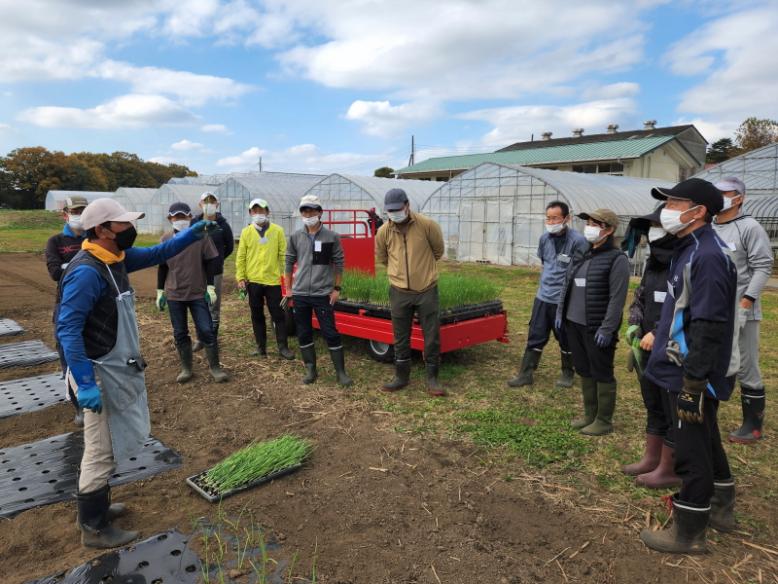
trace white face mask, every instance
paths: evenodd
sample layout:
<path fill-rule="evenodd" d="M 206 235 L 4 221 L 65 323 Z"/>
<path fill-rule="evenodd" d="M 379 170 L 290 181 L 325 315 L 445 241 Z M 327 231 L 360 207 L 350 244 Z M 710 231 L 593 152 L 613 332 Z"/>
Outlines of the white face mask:
<path fill-rule="evenodd" d="M 680 216 L 688 211 L 674 210 L 664 208 L 660 214 L 660 220 L 663 228 L 669 233 L 674 235 L 681 231 L 688 226 L 694 221 L 693 219 L 687 222 L 681 222 Z M 689 211 L 696 208 L 696 206 L 688 210 Z"/>
<path fill-rule="evenodd" d="M 82 223 L 81 222 L 81 215 L 69 215 L 68 218 L 67 223 L 72 229 L 77 230 L 81 230 Z"/>
<path fill-rule="evenodd" d="M 212 217 L 216 215 L 218 204 L 208 203 L 204 205 L 203 206 L 203 212 L 206 217 Z"/>
<path fill-rule="evenodd" d="M 657 227 L 651 226 L 648 232 L 648 240 L 650 243 L 658 240 L 664 237 L 668 233 L 665 229 L 661 227 Z"/>
<path fill-rule="evenodd" d="M 303 217 L 302 220 L 303 224 L 307 227 L 314 227 L 319 224 L 320 221 L 318 216 L 313 216 L 311 217 Z"/>
<path fill-rule="evenodd" d="M 739 197 L 739 195 L 736 195 L 732 197 L 723 196 L 723 204 L 722 211 L 725 211 L 733 207 L 733 203 L 734 199 Z"/>
<path fill-rule="evenodd" d="M 560 223 L 552 224 L 546 223 L 545 226 L 546 231 L 550 234 L 558 234 L 564 229 L 565 225 L 564 223 Z"/>
<path fill-rule="evenodd" d="M 387 215 L 390 221 L 394 223 L 401 223 L 405 221 L 408 217 L 408 213 L 406 209 L 402 209 L 394 212 L 387 211 Z"/>
<path fill-rule="evenodd" d="M 587 241 L 591 243 L 595 243 L 601 240 L 602 238 L 600 234 L 602 230 L 599 226 L 587 225 L 584 228 L 584 236 Z"/>
<path fill-rule="evenodd" d="M 266 224 L 268 220 L 268 216 L 264 214 L 258 213 L 254 215 L 252 215 L 252 222 L 256 225 L 262 225 Z"/>
<path fill-rule="evenodd" d="M 190 226 L 190 220 L 186 219 L 182 220 L 174 220 L 172 223 L 174 230 L 178 231 L 182 231 L 186 229 Z"/>

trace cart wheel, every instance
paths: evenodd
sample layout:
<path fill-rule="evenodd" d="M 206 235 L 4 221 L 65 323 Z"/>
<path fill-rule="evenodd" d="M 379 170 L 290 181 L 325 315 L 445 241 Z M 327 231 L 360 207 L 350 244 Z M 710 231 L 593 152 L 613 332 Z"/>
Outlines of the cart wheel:
<path fill-rule="evenodd" d="M 379 362 L 388 363 L 392 362 L 394 358 L 394 346 L 391 344 L 384 343 L 373 340 L 368 340 L 367 349 L 370 357 Z"/>

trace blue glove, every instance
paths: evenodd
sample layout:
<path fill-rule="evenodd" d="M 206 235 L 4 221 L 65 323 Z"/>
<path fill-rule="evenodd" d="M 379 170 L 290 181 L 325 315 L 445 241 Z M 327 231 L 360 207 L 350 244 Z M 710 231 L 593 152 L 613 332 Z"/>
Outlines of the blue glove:
<path fill-rule="evenodd" d="M 595 343 L 599 348 L 603 348 L 608 347 L 611 343 L 611 339 L 612 335 L 607 335 L 600 332 L 595 333 Z"/>
<path fill-rule="evenodd" d="M 102 409 L 102 404 L 100 390 L 96 384 L 92 383 L 90 384 L 80 385 L 77 390 L 77 400 L 81 408 L 91 410 L 96 413 L 100 413 Z"/>
<path fill-rule="evenodd" d="M 554 324 L 556 331 L 561 331 L 562 325 L 562 319 L 560 318 L 556 318 Z"/>
<path fill-rule="evenodd" d="M 205 220 L 201 220 L 190 226 L 190 229 L 197 239 L 201 239 L 205 237 L 206 234 L 211 234 L 215 233 L 218 229 L 218 223 L 214 221 Z"/>

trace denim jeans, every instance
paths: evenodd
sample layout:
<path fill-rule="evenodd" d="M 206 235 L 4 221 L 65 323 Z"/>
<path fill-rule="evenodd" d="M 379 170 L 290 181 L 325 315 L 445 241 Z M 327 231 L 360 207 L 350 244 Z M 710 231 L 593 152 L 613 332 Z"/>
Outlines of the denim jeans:
<path fill-rule="evenodd" d="M 176 346 L 185 346 L 192 343 L 189 335 L 187 311 L 191 314 L 198 337 L 205 346 L 212 346 L 215 342 L 215 337 L 213 331 L 213 325 L 209 309 L 205 298 L 195 300 L 185 301 L 168 300 L 168 308 Z"/>
<path fill-rule="evenodd" d="M 329 348 L 334 349 L 342 346 L 341 337 L 335 326 L 334 311 L 328 296 L 319 296 L 293 295 L 295 320 L 298 340 L 300 347 L 304 347 L 313 343 L 313 335 L 312 316 L 315 311 L 323 335 Z"/>

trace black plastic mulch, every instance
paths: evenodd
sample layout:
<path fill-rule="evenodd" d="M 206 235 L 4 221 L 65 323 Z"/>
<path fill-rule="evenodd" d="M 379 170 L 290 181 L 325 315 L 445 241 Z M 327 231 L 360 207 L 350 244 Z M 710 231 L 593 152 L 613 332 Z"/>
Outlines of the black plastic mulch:
<path fill-rule="evenodd" d="M 83 450 L 83 437 L 81 433 L 68 433 L 27 444 L 0 450 L 0 517 L 11 517 L 25 510 L 70 499 L 75 495 L 77 488 L 77 473 Z M 118 462 L 116 470 L 109 481 L 110 485 L 119 485 L 135 481 L 173 469 L 181 465 L 181 456 L 151 436 L 140 452 L 135 456 Z"/>
<path fill-rule="evenodd" d="M 18 366 L 32 366 L 58 360 L 58 356 L 57 352 L 49 348 L 42 342 L 38 340 L 32 341 L 25 341 L 13 343 L 0 344 L 0 369 Z"/>
<path fill-rule="evenodd" d="M 36 411 L 60 403 L 66 402 L 64 383 L 60 374 L 55 373 L 0 382 L 0 418 Z"/>
<path fill-rule="evenodd" d="M 24 333 L 24 328 L 15 321 L 10 319 L 0 319 L 0 337 L 12 336 Z"/>

